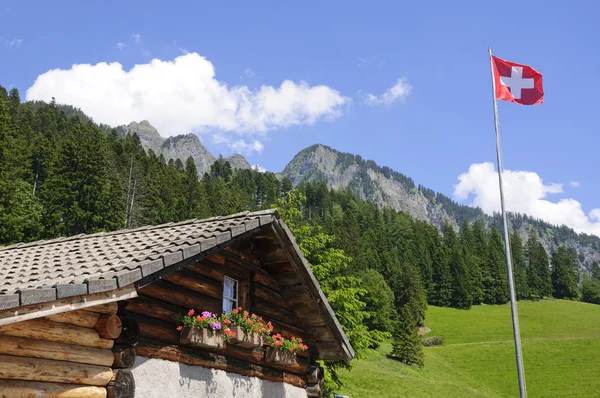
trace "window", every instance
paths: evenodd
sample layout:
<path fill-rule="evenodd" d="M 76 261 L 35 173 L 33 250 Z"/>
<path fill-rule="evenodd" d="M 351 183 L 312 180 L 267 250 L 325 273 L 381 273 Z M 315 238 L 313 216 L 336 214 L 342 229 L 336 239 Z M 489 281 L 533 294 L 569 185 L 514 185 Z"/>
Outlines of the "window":
<path fill-rule="evenodd" d="M 223 287 L 223 312 L 228 312 L 233 309 L 238 307 L 238 282 L 231 278 L 225 276 Z"/>

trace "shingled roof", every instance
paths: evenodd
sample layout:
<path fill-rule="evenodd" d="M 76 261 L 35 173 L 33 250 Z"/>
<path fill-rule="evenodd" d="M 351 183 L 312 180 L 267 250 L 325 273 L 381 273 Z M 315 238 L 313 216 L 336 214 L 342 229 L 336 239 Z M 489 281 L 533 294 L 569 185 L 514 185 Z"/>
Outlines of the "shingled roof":
<path fill-rule="evenodd" d="M 308 264 L 302 255 L 289 230 L 275 210 L 246 212 L 224 217 L 218 217 L 202 220 L 193 220 L 112 232 L 81 235 L 51 240 L 17 244 L 0 248 L 0 311 L 33 304 L 45 303 L 69 297 L 90 295 L 135 285 L 142 279 L 146 280 L 154 274 L 158 275 L 170 267 L 176 268 L 211 251 L 225 246 L 229 242 L 268 226 L 272 227 L 294 265 L 299 283 L 305 286 L 306 291 L 338 343 L 338 349 L 344 359 L 350 360 L 354 353 L 336 317 L 324 296 Z"/>

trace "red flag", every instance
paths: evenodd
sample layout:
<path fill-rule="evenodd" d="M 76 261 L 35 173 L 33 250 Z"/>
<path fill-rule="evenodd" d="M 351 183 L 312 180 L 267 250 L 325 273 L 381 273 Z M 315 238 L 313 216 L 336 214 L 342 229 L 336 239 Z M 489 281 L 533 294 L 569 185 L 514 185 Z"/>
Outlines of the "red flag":
<path fill-rule="evenodd" d="M 494 77 L 496 89 L 496 98 L 499 100 L 509 101 L 523 105 L 532 105 L 541 104 L 543 100 L 542 74 L 538 72 L 530 66 L 511 62 L 492 56 Z"/>

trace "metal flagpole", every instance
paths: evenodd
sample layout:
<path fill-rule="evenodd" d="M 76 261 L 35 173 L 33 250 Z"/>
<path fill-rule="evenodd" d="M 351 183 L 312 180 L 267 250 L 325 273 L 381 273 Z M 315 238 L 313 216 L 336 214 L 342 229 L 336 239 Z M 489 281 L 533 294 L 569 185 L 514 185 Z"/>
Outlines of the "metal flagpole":
<path fill-rule="evenodd" d="M 509 235 L 508 224 L 505 208 L 502 175 L 503 171 L 501 154 L 497 104 L 496 95 L 496 87 L 494 75 L 494 68 L 492 56 L 491 47 L 488 47 L 489 52 L 492 78 L 493 98 L 494 116 L 496 139 L 496 146 L 499 186 L 501 207 L 503 223 L 505 244 L 506 256 L 506 262 L 508 273 L 512 319 L 515 348 L 520 394 L 520 398 L 526 398 L 527 395 L 526 390 L 520 336 L 519 324 L 517 311 L 515 290 L 513 276 Z"/>

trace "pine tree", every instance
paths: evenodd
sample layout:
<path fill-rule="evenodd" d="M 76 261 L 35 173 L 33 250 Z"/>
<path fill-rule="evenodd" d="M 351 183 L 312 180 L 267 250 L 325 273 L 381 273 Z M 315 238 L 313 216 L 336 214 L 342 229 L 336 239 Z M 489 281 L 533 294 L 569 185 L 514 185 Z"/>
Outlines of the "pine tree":
<path fill-rule="evenodd" d="M 472 237 L 473 241 L 472 248 L 474 258 L 472 261 L 472 295 L 474 304 L 481 304 L 484 300 L 484 286 L 483 281 L 484 275 L 487 269 L 488 247 L 489 243 L 484 224 L 480 219 L 474 222 L 472 229 Z"/>
<path fill-rule="evenodd" d="M 105 136 L 103 132 L 91 124 L 84 125 L 75 117 L 70 123 L 67 133 L 53 160 L 48 180 L 44 186 L 42 197 L 45 208 L 44 222 L 48 237 L 63 236 L 107 230 L 110 226 L 110 219 L 112 215 L 106 213 L 106 204 L 109 198 L 110 179 L 109 172 L 110 167 Z"/>
<path fill-rule="evenodd" d="M 590 270 L 591 277 L 597 280 L 600 280 L 600 267 L 598 263 L 599 262 L 594 261 L 591 265 Z"/>
<path fill-rule="evenodd" d="M 572 299 L 577 298 L 578 294 L 577 285 L 577 271 L 579 268 L 579 264 L 576 253 L 573 249 L 568 249 L 562 246 L 560 246 L 552 255 L 552 270 L 551 277 L 553 289 L 553 295 L 555 298 L 566 299 Z"/>
<path fill-rule="evenodd" d="M 487 304 L 503 304 L 509 301 L 508 279 L 506 269 L 505 254 L 505 250 L 501 235 L 497 228 L 492 227 L 490 231 L 490 237 L 488 251 L 487 267 L 484 276 L 484 302 Z"/>
<path fill-rule="evenodd" d="M 469 309 L 472 303 L 472 299 L 470 289 L 470 277 L 463 258 L 459 242 L 456 234 L 450 223 L 444 223 L 443 228 L 443 235 L 444 257 L 448 264 L 448 268 L 451 276 L 451 286 L 452 294 L 450 302 L 452 307 L 463 309 Z"/>
<path fill-rule="evenodd" d="M 535 231 L 531 229 L 526 247 L 528 287 L 529 285 L 530 298 L 536 299 L 540 299 L 551 296 L 552 292 L 552 286 L 549 261 L 547 253 L 539 241 Z"/>
<path fill-rule="evenodd" d="M 517 232 L 510 235 L 510 243 L 512 259 L 513 276 L 514 280 L 517 299 L 524 299 L 530 297 L 525 260 L 525 254 L 523 246 L 523 241 Z"/>
<path fill-rule="evenodd" d="M 393 335 L 392 352 L 390 356 L 408 365 L 417 365 L 420 367 L 424 366 L 424 353 L 415 320 L 412 317 L 411 313 L 408 309 L 404 308 L 400 311 Z"/>

